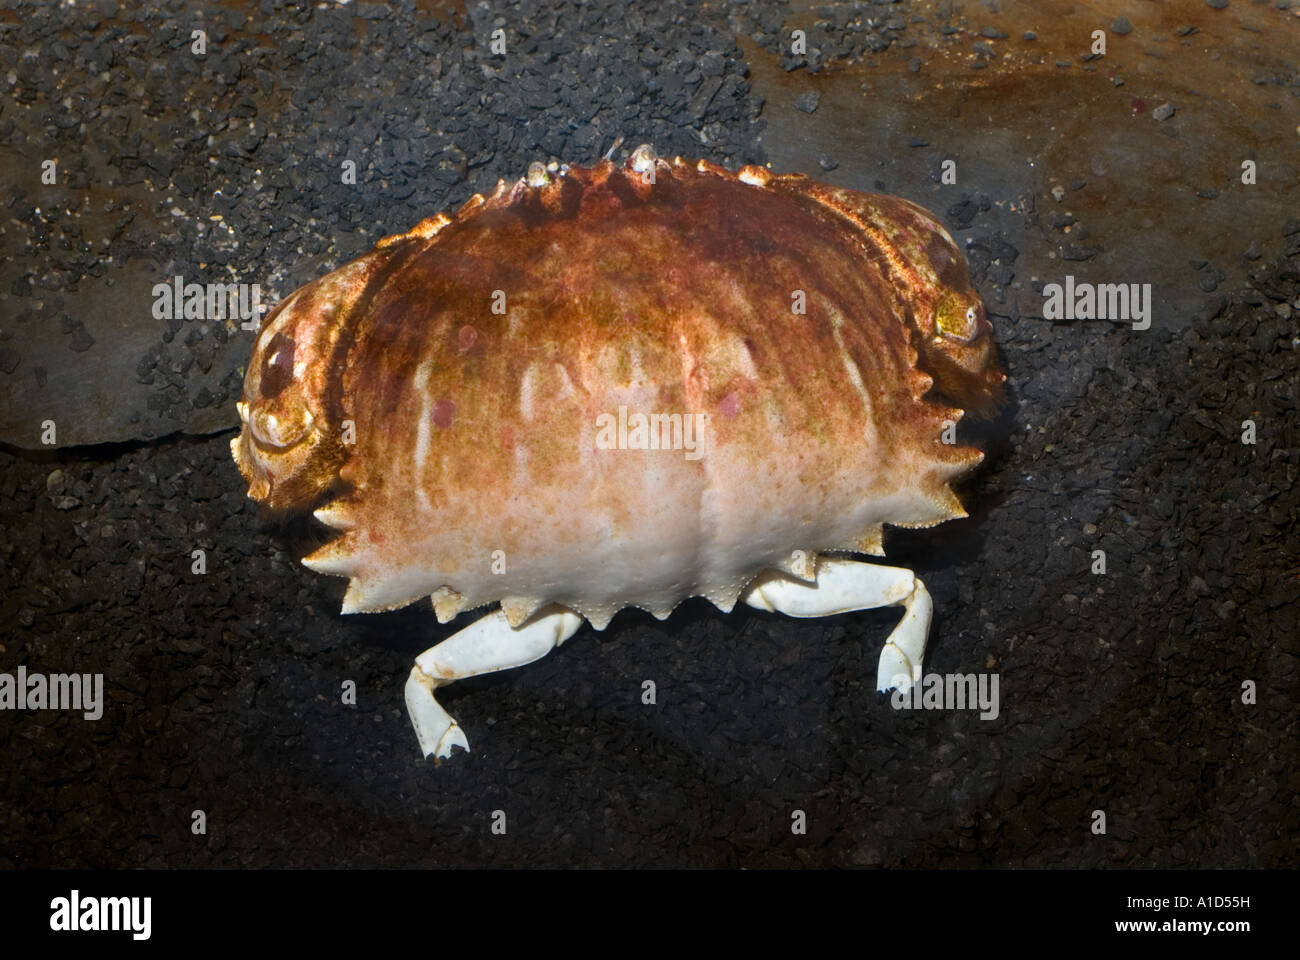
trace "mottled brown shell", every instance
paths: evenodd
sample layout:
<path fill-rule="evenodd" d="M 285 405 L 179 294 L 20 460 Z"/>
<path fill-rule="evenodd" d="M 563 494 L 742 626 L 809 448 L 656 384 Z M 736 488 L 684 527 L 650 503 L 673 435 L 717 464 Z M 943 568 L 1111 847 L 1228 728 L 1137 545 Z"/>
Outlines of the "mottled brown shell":
<path fill-rule="evenodd" d="M 501 601 L 515 623 L 545 601 L 563 603 L 602 627 L 621 606 L 638 606 L 664 617 L 683 598 L 702 594 L 726 610 L 764 567 L 810 573 L 793 554 L 845 549 L 879 554 L 882 523 L 922 527 L 965 514 L 947 483 L 983 457 L 976 449 L 942 443 L 941 432 L 963 412 L 926 396 L 937 379 L 948 400 L 985 411 L 996 402 L 1003 378 L 994 358 L 990 327 L 953 240 L 930 214 L 902 199 L 849 191 L 749 166 L 736 175 L 706 162 L 661 161 L 643 148 L 623 166 L 570 167 L 554 176 L 535 166 L 526 178 L 380 242 L 370 254 L 295 292 L 266 319 L 246 377 L 243 433 L 231 445 L 254 498 L 280 509 L 305 509 L 331 497 L 316 515 L 342 535 L 303 561 L 315 570 L 350 577 L 345 611 L 389 609 L 431 595 L 443 620 L 464 608 Z M 621 411 L 706 416 L 707 452 L 692 460 L 683 449 L 603 449 L 597 429 Z"/>

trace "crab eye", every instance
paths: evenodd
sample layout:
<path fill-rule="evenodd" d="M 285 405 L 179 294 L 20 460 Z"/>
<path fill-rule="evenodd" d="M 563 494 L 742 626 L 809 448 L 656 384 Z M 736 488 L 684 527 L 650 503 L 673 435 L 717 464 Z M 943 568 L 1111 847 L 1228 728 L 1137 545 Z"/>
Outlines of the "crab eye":
<path fill-rule="evenodd" d="M 284 450 L 297 444 L 307 436 L 312 427 L 313 419 L 299 390 L 294 388 L 294 363 L 297 344 L 294 339 L 282 333 L 276 333 L 266 345 L 255 393 L 241 415 L 245 417 L 253 438 L 261 447 Z"/>
<path fill-rule="evenodd" d="M 281 333 L 276 333 L 267 346 L 267 353 L 261 376 L 260 390 L 261 396 L 269 399 L 278 396 L 293 380 L 294 357 L 296 346 L 295 341 Z"/>
<path fill-rule="evenodd" d="M 307 436 L 313 425 L 313 419 L 307 407 L 295 402 L 261 402 L 254 407 L 250 414 L 249 427 L 255 440 L 264 447 L 286 449 L 299 443 Z"/>
<path fill-rule="evenodd" d="M 946 337 L 966 342 L 972 341 L 978 330 L 978 306 L 964 302 L 955 295 L 949 294 L 942 299 L 936 312 L 936 325 L 939 333 Z"/>

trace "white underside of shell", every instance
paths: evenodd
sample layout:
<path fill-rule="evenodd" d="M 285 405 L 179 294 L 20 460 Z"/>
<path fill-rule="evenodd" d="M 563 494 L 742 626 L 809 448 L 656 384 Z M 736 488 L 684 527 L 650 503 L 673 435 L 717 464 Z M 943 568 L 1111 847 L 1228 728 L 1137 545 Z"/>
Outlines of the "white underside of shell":
<path fill-rule="evenodd" d="M 947 487 L 938 487 L 938 502 L 904 489 L 864 501 L 853 511 L 833 507 L 810 519 L 792 511 L 783 516 L 765 512 L 761 526 L 747 523 L 755 506 L 705 492 L 698 513 L 671 509 L 679 499 L 673 489 L 647 486 L 640 500 L 652 514 L 638 521 L 637 539 L 603 524 L 600 513 L 566 518 L 572 529 L 557 523 L 551 532 L 588 545 L 583 550 L 515 549 L 507 573 L 498 576 L 487 564 L 462 564 L 453 576 L 437 568 L 439 554 L 418 531 L 446 529 L 446 521 L 424 511 L 407 525 L 414 532 L 400 555 L 365 538 L 365 522 L 351 515 L 349 507 L 337 502 L 318 509 L 314 515 L 330 528 L 355 534 L 335 539 L 301 561 L 314 572 L 349 577 L 342 613 L 389 611 L 430 596 L 440 622 L 447 623 L 463 612 L 499 602 L 510 624 L 517 627 L 547 604 L 564 605 L 602 631 L 621 609 L 634 606 L 664 621 L 688 597 L 703 596 L 724 612 L 730 612 L 758 572 L 771 567 L 805 582 L 813 579 L 819 551 L 835 550 L 881 556 L 882 518 L 900 527 L 923 527 L 966 514 Z M 456 556 L 489 556 L 490 542 L 472 542 L 458 547 Z M 808 549 L 790 551 L 805 538 Z"/>
<path fill-rule="evenodd" d="M 882 692 L 892 688 L 906 690 L 919 680 L 932 612 L 932 601 L 922 581 L 906 569 L 851 560 L 823 558 L 810 568 L 793 557 L 789 576 L 775 571 L 761 575 L 743 591 L 744 602 L 758 609 L 802 618 L 826 616 L 900 604 L 905 613 L 885 643 L 877 665 L 877 687 Z M 421 654 L 416 660 L 405 689 L 407 706 L 423 756 L 448 757 L 456 746 L 469 750 L 468 741 L 460 725 L 435 701 L 435 690 L 455 680 L 520 666 L 541 658 L 578 631 L 584 617 L 553 603 L 518 622 L 522 608 L 494 611 Z M 794 579 L 808 573 L 812 578 Z"/>

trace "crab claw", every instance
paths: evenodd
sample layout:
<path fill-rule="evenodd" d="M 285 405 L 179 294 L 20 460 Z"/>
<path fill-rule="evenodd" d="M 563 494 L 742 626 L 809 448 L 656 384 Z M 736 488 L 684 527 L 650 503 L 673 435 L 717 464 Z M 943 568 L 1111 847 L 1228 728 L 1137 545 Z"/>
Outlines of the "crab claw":
<path fill-rule="evenodd" d="M 405 698 L 408 710 L 423 757 L 432 755 L 439 760 L 450 756 L 453 748 L 458 746 L 469 752 L 468 741 L 462 729 L 446 711 L 435 701 L 434 690 L 438 684 L 417 665 L 412 670 L 405 687 Z"/>
<path fill-rule="evenodd" d="M 423 756 L 448 757 L 457 745 L 469 752 L 468 742 L 461 728 L 434 699 L 434 690 L 455 680 L 519 666 L 540 658 L 574 634 L 584 622 L 582 617 L 558 605 L 552 605 L 513 628 L 506 612 L 497 609 L 418 656 L 405 688 L 407 706 Z"/>

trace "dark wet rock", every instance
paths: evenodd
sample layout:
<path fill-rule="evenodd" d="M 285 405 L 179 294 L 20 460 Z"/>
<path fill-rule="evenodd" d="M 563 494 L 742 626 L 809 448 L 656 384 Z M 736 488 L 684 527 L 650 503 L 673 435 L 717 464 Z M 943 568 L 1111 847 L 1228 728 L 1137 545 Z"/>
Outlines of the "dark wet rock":
<path fill-rule="evenodd" d="M 820 99 L 820 94 L 816 91 L 807 91 L 799 96 L 795 102 L 796 108 L 808 114 L 814 113 L 818 107 Z"/>
<path fill-rule="evenodd" d="M 1100 251 L 1095 248 L 1086 247 L 1076 242 L 1066 242 L 1059 245 L 1059 252 L 1062 260 L 1069 261 L 1084 261 L 1093 259 Z"/>

